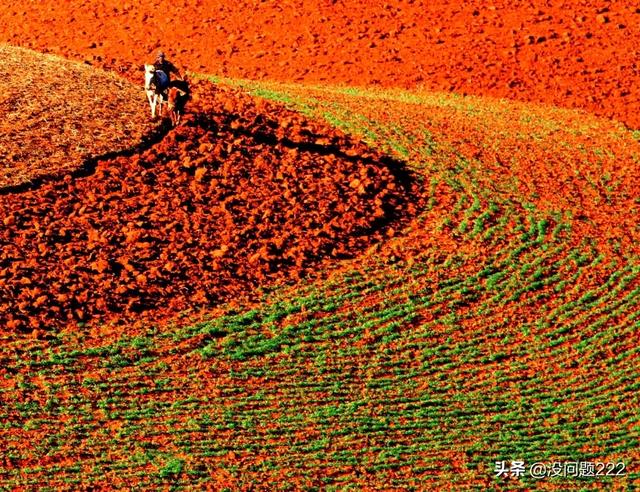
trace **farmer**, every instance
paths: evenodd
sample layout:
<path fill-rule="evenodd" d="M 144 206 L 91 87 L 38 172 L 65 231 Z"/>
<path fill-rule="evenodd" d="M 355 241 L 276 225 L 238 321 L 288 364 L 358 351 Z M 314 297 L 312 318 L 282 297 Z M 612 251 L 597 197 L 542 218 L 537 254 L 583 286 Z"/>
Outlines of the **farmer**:
<path fill-rule="evenodd" d="M 178 79 L 182 80 L 182 76 L 176 66 L 165 58 L 164 52 L 160 51 L 157 55 L 154 65 L 157 73 L 159 71 L 164 73 L 167 77 L 167 86 L 170 81 L 171 73 L 175 74 Z"/>

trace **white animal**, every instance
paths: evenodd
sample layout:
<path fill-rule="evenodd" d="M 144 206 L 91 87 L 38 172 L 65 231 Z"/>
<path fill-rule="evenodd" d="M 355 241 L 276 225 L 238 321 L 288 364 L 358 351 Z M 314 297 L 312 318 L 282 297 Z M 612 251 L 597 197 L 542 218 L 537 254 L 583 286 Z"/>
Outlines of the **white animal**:
<path fill-rule="evenodd" d="M 151 115 L 155 120 L 156 114 L 161 117 L 162 116 L 163 108 L 167 101 L 166 94 L 158 89 L 156 79 L 156 70 L 153 64 L 144 64 L 145 74 L 145 84 L 144 88 L 151 108 Z"/>

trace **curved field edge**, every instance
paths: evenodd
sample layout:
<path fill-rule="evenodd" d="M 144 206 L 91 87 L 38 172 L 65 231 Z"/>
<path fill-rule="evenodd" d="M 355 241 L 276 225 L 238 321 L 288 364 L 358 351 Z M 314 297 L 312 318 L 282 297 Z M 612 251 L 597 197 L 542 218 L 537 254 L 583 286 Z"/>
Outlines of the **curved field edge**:
<path fill-rule="evenodd" d="M 639 485 L 638 346 L 640 288 L 633 169 L 637 170 L 638 143 L 624 127 L 580 113 L 455 96 L 368 92 L 240 82 L 249 90 L 329 121 L 406 161 L 431 195 L 428 207 L 412 224 L 356 260 L 340 264 L 316 281 L 266 292 L 260 305 L 221 309 L 198 323 L 152 326 L 119 336 L 107 327 L 94 331 L 69 330 L 44 341 L 10 336 L 1 345 L 0 406 L 5 459 L 0 466 L 0 478 L 6 487 L 71 488 L 79 486 L 191 487 L 325 490 L 487 488 L 603 489 Z M 624 477 L 501 481 L 495 478 L 494 462 L 625 461 L 628 472 Z M 587 190 L 580 195 L 546 193 L 535 179 L 554 186 L 547 174 L 559 168 L 557 177 L 565 187 Z M 527 169 L 551 155 L 555 166 Z"/>

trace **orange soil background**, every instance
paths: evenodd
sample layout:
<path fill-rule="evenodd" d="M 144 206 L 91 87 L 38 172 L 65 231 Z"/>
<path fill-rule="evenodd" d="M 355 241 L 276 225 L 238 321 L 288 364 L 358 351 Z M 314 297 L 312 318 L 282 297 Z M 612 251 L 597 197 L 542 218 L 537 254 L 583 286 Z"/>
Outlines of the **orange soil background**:
<path fill-rule="evenodd" d="M 151 58 L 157 48 L 162 47 L 175 62 L 191 70 L 235 77 L 338 84 L 396 86 L 502 97 L 585 109 L 600 115 L 619 119 L 633 128 L 640 128 L 638 64 L 640 7 L 632 2 L 522 2 L 468 2 L 391 0 L 372 6 L 373 2 L 332 0 L 314 2 L 265 0 L 261 1 L 182 0 L 178 2 L 144 1 L 94 1 L 89 9 L 83 0 L 58 1 L 44 0 L 34 3 L 6 2 L 0 6 L 0 40 L 124 71 Z"/>

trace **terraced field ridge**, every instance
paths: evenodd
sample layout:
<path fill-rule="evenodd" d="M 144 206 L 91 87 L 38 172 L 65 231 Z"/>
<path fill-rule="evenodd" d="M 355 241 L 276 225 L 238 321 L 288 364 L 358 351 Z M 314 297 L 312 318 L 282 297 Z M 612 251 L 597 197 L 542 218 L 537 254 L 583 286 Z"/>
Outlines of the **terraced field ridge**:
<path fill-rule="evenodd" d="M 416 215 L 389 226 L 365 249 L 322 265 L 322 274 L 261 289 L 252 302 L 240 300 L 169 322 L 145 321 L 121 327 L 98 323 L 34 333 L 3 331 L 0 346 L 0 439 L 4 453 L 0 468 L 0 483 L 7 488 L 49 490 L 95 488 L 250 490 L 579 490 L 632 489 L 640 487 L 639 355 L 640 303 L 639 136 L 621 124 L 582 112 L 485 98 L 426 92 L 388 91 L 214 79 L 221 89 L 210 101 L 271 107 L 239 92 L 287 105 L 291 119 L 310 125 L 276 125 L 275 136 L 260 142 L 265 147 L 281 145 L 278 134 L 304 136 L 303 128 L 338 128 L 343 142 L 363 142 L 371 155 L 405 164 L 420 200 L 396 199 L 408 209 L 413 202 Z M 184 127 L 172 133 L 153 151 L 154 189 L 162 189 L 160 171 L 179 174 L 186 163 L 193 175 L 193 194 L 202 188 L 195 171 L 204 166 L 207 181 L 217 166 L 172 154 L 172 147 L 214 129 L 226 137 L 231 130 L 271 127 L 259 118 L 229 123 L 219 105 L 195 101 Z M 511 479 L 496 478 L 493 465 L 497 460 L 535 462 L 625 462 L 626 474 L 618 477 Z M 146 155 L 137 163 L 116 160 L 107 168 L 110 177 L 146 162 Z M 124 198 L 120 193 L 106 203 L 117 208 Z M 287 166 L 287 159 L 278 159 L 273 166 Z M 374 176 L 385 172 L 372 163 Z M 257 136 L 240 132 L 244 141 Z"/>

